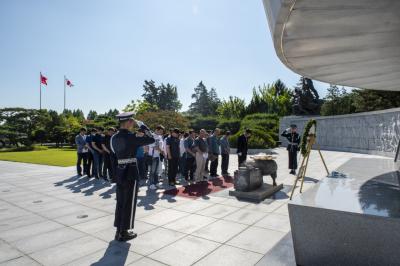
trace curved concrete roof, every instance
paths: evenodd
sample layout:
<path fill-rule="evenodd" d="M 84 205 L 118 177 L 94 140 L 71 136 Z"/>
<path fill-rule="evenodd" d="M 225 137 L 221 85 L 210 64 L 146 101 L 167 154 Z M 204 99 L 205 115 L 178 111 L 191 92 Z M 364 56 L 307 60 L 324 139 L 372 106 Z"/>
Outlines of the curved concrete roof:
<path fill-rule="evenodd" d="M 281 61 L 288 67 L 298 74 L 317 80 L 339 85 L 371 89 L 400 91 L 400 0 L 263 0 L 276 52 Z"/>

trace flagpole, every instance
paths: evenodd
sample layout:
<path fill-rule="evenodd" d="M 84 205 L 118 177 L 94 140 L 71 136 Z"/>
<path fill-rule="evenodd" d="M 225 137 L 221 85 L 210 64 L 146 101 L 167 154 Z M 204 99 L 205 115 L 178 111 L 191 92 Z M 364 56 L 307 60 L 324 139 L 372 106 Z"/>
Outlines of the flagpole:
<path fill-rule="evenodd" d="M 66 109 L 66 77 L 64 74 L 64 112 Z"/>
<path fill-rule="evenodd" d="M 42 99 L 41 95 L 42 97 L 42 92 L 41 88 L 42 80 L 41 79 L 42 75 L 40 71 L 40 79 L 39 77 L 40 85 L 40 111 L 41 109 L 41 97 Z"/>

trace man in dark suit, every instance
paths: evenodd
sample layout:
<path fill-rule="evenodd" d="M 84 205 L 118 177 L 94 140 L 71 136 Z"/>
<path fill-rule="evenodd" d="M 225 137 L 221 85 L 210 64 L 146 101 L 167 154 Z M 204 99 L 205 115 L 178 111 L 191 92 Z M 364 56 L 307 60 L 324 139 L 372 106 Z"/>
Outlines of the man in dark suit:
<path fill-rule="evenodd" d="M 244 133 L 243 134 L 239 136 L 237 144 L 237 150 L 238 160 L 239 166 L 245 162 L 247 158 L 248 146 L 248 139 L 251 135 L 252 131 L 250 129 L 246 129 Z"/>
<path fill-rule="evenodd" d="M 102 174 L 104 179 L 106 179 L 111 182 L 115 179 L 113 175 L 114 171 L 113 167 L 112 154 L 110 143 L 111 138 L 115 133 L 116 132 L 115 128 L 110 127 L 106 132 L 101 145 L 103 149 L 104 153 L 103 154 L 103 163 Z"/>

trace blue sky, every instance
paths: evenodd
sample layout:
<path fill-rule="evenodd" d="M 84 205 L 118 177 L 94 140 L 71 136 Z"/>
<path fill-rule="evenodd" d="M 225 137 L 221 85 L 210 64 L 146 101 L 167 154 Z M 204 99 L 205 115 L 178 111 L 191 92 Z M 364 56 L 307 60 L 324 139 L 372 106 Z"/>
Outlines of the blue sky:
<path fill-rule="evenodd" d="M 43 72 L 48 78 L 49 87 L 43 88 L 42 107 L 61 111 L 63 107 L 63 74 L 67 76 L 76 86 L 67 90 L 67 109 L 81 108 L 86 114 L 91 109 L 103 112 L 111 108 L 121 109 L 133 99 L 138 99 L 142 93 L 142 87 L 144 79 L 152 79 L 158 82 L 177 84 L 179 96 L 185 111 L 190 103 L 193 89 L 201 79 L 208 88 L 215 87 L 219 96 L 224 99 L 231 95 L 249 100 L 254 86 L 265 83 L 271 83 L 280 77 L 289 86 L 294 86 L 300 77 L 285 67 L 276 56 L 261 0 L 97 0 L 36 0 L 1 0 L 0 5 L 0 107 L 18 106 L 37 109 L 39 105 L 39 71 Z M 316 83 L 317 90 L 324 96 L 328 84 Z"/>

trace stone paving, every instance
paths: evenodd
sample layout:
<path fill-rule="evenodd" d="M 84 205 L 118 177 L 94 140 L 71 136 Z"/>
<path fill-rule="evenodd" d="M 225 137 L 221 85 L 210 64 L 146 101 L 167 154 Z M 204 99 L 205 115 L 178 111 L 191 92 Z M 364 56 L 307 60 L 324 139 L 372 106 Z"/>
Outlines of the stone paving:
<path fill-rule="evenodd" d="M 278 183 L 284 183 L 284 190 L 274 197 L 258 204 L 240 201 L 228 195 L 229 188 L 195 200 L 186 198 L 163 195 L 161 190 L 156 192 L 148 190 L 144 186 L 140 188 L 135 227 L 138 237 L 126 243 L 113 241 L 115 231 L 113 224 L 115 201 L 115 188 L 106 182 L 75 176 L 75 167 L 56 167 L 0 161 L 0 265 L 155 265 L 227 265 L 231 266 L 260 265 L 294 265 L 293 251 L 290 246 L 291 238 L 287 207 L 288 195 L 295 178 L 288 174 L 286 149 L 278 148 Z M 312 152 L 308 172 L 304 187 L 306 191 L 325 175 L 323 166 L 316 152 Z M 351 153 L 323 151 L 329 170 L 335 169 L 353 157 L 367 158 L 380 157 L 376 156 Z M 237 167 L 237 158 L 232 154 L 230 166 L 231 174 Z M 265 181 L 271 183 L 269 176 Z"/>

